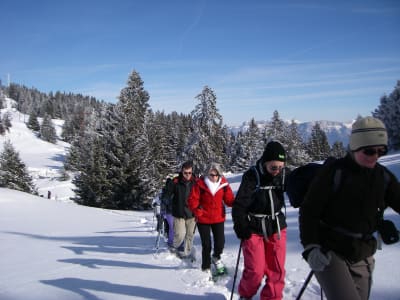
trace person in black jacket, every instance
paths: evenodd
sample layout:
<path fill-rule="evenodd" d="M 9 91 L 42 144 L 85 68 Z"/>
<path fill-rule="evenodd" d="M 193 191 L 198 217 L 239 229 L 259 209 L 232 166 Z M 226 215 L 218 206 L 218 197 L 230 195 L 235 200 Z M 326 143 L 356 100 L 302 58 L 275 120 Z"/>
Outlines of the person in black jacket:
<path fill-rule="evenodd" d="M 193 166 L 191 161 L 186 161 L 182 166 L 179 175 L 172 180 L 168 187 L 168 196 L 172 201 L 172 216 L 174 217 L 173 224 L 174 232 L 173 245 L 170 249 L 178 254 L 182 258 L 191 256 L 196 223 L 194 216 L 190 209 L 188 207 L 187 201 L 191 191 L 192 186 L 195 184 L 195 177 L 193 174 Z"/>
<path fill-rule="evenodd" d="M 265 283 L 260 295 L 262 300 L 275 300 L 282 299 L 283 293 L 285 274 L 286 242 L 286 219 L 282 209 L 284 205 L 284 167 L 286 159 L 285 150 L 279 142 L 272 141 L 267 144 L 263 154 L 254 167 L 247 170 L 244 174 L 232 208 L 232 215 L 236 236 L 242 240 L 241 244 L 244 258 L 244 270 L 238 288 L 241 299 L 251 299 L 257 292 L 265 275 Z"/>
<path fill-rule="evenodd" d="M 323 167 L 321 171 L 311 184 L 304 201 L 300 208 L 300 238 L 304 248 L 303 256 L 309 264 L 328 299 L 353 300 L 365 300 L 369 298 L 372 282 L 372 275 L 374 268 L 374 260 L 373 256 L 377 248 L 377 240 L 373 234 L 377 229 L 385 208 L 389 206 L 400 214 L 400 186 L 398 181 L 389 170 L 377 162 L 379 158 L 387 153 L 387 134 L 384 124 L 378 119 L 371 117 L 359 118 L 353 125 L 349 145 L 349 151 L 345 157 Z M 335 176 L 340 172 L 340 183 L 333 190 Z"/>
<path fill-rule="evenodd" d="M 173 195 L 169 193 L 168 192 L 168 188 L 172 183 L 172 181 L 175 176 L 176 175 L 171 174 L 167 177 L 165 185 L 161 192 L 160 199 L 161 211 L 164 217 L 166 234 L 168 241 L 167 240 L 168 247 L 172 248 L 173 246 L 174 231 L 173 226 L 172 205 L 172 201 Z"/>

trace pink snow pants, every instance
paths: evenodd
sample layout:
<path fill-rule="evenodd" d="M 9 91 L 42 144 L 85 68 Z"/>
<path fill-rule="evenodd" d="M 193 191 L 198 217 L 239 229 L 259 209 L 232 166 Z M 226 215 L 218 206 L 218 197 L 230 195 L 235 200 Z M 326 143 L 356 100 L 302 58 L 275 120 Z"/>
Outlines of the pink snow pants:
<path fill-rule="evenodd" d="M 262 235 L 252 234 L 249 239 L 243 241 L 242 246 L 244 261 L 244 268 L 238 289 L 240 296 L 250 298 L 256 295 L 264 275 L 266 276 L 265 283 L 260 295 L 260 300 L 281 300 L 283 297 L 283 292 L 285 276 L 286 240 L 286 229 L 282 229 L 280 240 L 278 240 L 277 233 L 268 238 L 268 242 Z"/>

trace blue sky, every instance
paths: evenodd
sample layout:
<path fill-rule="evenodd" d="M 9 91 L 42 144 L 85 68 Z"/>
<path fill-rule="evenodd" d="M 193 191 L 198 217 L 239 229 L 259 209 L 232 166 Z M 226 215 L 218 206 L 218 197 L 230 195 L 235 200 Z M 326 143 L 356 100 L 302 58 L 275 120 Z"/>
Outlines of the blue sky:
<path fill-rule="evenodd" d="M 319 120 L 350 121 L 359 115 L 368 115 L 378 106 L 381 95 L 391 93 L 400 77 L 400 1 L 370 0 L 327 1 L 211 0 L 161 0 L 125 1 L 79 0 L 59 1 L 1 0 L 0 5 L 1 16 L 0 61 L 0 78 L 5 85 L 9 73 L 12 82 L 36 88 L 43 92 L 62 91 L 94 96 L 105 101 L 116 102 L 120 91 L 124 87 L 132 70 L 138 71 L 150 96 L 150 105 L 153 110 L 173 111 L 188 113 L 197 105 L 196 97 L 207 84 L 217 95 L 217 106 L 226 124 L 237 125 L 252 118 L 259 120 L 269 120 L 276 109 L 283 119 L 306 121 Z"/>

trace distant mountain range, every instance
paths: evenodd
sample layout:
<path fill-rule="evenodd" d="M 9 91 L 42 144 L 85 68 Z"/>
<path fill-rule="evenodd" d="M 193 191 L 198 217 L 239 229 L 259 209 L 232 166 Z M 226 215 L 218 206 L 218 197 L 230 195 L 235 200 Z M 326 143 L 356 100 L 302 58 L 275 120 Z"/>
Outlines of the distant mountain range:
<path fill-rule="evenodd" d="M 328 141 L 331 146 L 336 141 L 342 142 L 345 147 L 347 147 L 350 133 L 351 131 L 352 122 L 343 123 L 343 122 L 329 121 L 322 120 L 318 121 L 306 122 L 298 123 L 298 127 L 299 133 L 303 138 L 304 141 L 308 141 L 311 134 L 312 129 L 316 122 L 319 122 L 321 129 L 327 134 Z M 245 121 L 242 125 L 238 126 L 233 126 L 229 128 L 235 134 L 241 131 L 247 130 L 249 123 Z M 270 121 L 256 121 L 259 128 L 263 128 Z"/>

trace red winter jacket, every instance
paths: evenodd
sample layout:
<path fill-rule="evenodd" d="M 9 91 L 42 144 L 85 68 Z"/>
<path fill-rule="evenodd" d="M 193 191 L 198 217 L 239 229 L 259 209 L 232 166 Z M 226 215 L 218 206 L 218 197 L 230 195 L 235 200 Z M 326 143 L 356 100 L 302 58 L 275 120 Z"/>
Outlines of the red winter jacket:
<path fill-rule="evenodd" d="M 205 182 L 205 177 L 198 178 L 193 186 L 188 199 L 188 206 L 195 216 L 198 223 L 207 224 L 211 224 L 220 223 L 225 221 L 225 205 L 232 207 L 234 200 L 234 195 L 230 186 L 225 177 L 222 176 L 219 186 L 214 196 L 211 192 Z"/>

